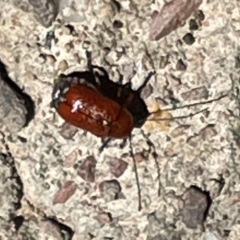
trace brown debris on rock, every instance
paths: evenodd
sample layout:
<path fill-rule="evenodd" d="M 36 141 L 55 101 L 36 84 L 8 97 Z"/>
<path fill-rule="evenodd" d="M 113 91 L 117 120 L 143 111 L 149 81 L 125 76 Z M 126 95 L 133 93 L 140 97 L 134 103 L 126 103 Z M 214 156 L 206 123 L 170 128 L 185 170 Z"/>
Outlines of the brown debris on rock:
<path fill-rule="evenodd" d="M 53 203 L 54 205 L 60 203 L 64 203 L 76 192 L 77 188 L 77 184 L 73 181 L 66 181 L 64 185 L 62 187 L 55 195 L 53 201 Z"/>

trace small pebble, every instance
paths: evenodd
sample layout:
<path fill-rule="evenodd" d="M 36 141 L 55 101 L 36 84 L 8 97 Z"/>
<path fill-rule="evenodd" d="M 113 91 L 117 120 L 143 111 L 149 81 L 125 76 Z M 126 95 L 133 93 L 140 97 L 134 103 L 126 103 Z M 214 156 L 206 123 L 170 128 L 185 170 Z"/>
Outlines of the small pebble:
<path fill-rule="evenodd" d="M 95 181 L 96 163 L 97 163 L 96 159 L 92 156 L 88 156 L 83 162 L 79 168 L 77 172 L 80 177 L 86 181 L 93 182 Z"/>
<path fill-rule="evenodd" d="M 63 29 L 63 33 L 68 34 L 66 35 L 70 35 L 70 34 L 74 36 L 76 35 L 76 33 L 75 29 L 72 25 L 68 24 L 64 26 Z"/>
<path fill-rule="evenodd" d="M 71 43 L 66 43 L 65 46 L 66 51 L 69 53 L 73 47 Z"/>
<path fill-rule="evenodd" d="M 195 19 L 201 22 L 205 19 L 205 16 L 202 10 L 198 10 L 196 14 L 195 15 Z"/>
<path fill-rule="evenodd" d="M 123 23 L 122 22 L 118 20 L 114 20 L 113 25 L 113 27 L 118 29 L 123 27 Z"/>
<path fill-rule="evenodd" d="M 177 62 L 176 66 L 176 70 L 183 71 L 185 71 L 187 68 L 186 64 L 184 63 L 182 59 L 179 59 Z"/>
<path fill-rule="evenodd" d="M 59 70 L 62 72 L 63 72 L 68 69 L 68 64 L 66 60 L 62 60 L 59 62 L 58 69 Z"/>
<path fill-rule="evenodd" d="M 195 19 L 190 19 L 189 24 L 189 30 L 191 31 L 195 31 L 199 29 L 199 27 Z"/>
<path fill-rule="evenodd" d="M 185 43 L 185 44 L 190 45 L 191 45 L 195 42 L 195 38 L 194 37 L 191 33 L 188 33 L 184 35 L 182 39 Z"/>
<path fill-rule="evenodd" d="M 182 221 L 188 228 L 192 229 L 196 229 L 199 225 L 203 225 L 204 221 L 206 220 L 207 212 L 211 204 L 211 200 L 208 192 L 202 191 L 201 189 L 194 186 L 189 187 L 182 197 L 183 201 L 183 207 L 181 213 Z"/>
<path fill-rule="evenodd" d="M 51 64 L 52 66 L 56 61 L 56 60 L 54 56 L 52 55 L 47 55 L 46 57 L 47 63 Z"/>

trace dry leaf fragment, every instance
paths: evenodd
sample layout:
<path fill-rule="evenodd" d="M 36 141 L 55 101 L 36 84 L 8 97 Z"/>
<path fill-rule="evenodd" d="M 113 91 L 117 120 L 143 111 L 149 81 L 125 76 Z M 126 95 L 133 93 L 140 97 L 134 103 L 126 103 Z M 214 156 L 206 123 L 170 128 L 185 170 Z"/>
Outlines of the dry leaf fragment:
<path fill-rule="evenodd" d="M 77 188 L 77 184 L 73 181 L 66 181 L 64 185 L 62 187 L 55 195 L 53 201 L 53 203 L 54 205 L 60 203 L 65 203 L 75 192 Z"/>
<path fill-rule="evenodd" d="M 156 16 L 153 21 L 150 28 L 150 40 L 155 41 L 153 40 L 158 40 L 167 35 L 176 29 L 185 21 L 189 18 L 194 11 L 196 11 L 202 2 L 202 0 L 173 0 L 173 1 L 165 4 L 162 9 Z"/>
<path fill-rule="evenodd" d="M 170 123 L 172 118 L 172 116 L 168 111 L 162 110 L 160 108 L 151 115 L 143 126 L 143 129 L 151 132 L 154 131 L 160 130 L 161 131 L 168 132 L 170 127 Z"/>

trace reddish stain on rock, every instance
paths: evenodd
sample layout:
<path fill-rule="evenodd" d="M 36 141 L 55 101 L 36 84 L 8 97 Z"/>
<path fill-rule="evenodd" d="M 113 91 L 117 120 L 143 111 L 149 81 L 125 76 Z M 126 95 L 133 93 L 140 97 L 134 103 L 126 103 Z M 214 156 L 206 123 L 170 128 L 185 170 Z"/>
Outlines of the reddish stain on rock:
<path fill-rule="evenodd" d="M 53 203 L 54 205 L 59 203 L 63 204 L 64 203 L 75 193 L 77 188 L 77 184 L 73 181 L 66 181 L 64 185 L 59 190 L 55 195 L 53 201 Z"/>
<path fill-rule="evenodd" d="M 95 180 L 96 163 L 97 163 L 96 159 L 92 156 L 88 156 L 83 162 L 79 168 L 78 171 L 78 175 L 84 179 L 85 181 L 94 182 Z"/>
<path fill-rule="evenodd" d="M 112 158 L 109 162 L 110 172 L 117 178 L 121 176 L 125 171 L 127 169 L 128 163 L 120 159 L 116 158 Z"/>

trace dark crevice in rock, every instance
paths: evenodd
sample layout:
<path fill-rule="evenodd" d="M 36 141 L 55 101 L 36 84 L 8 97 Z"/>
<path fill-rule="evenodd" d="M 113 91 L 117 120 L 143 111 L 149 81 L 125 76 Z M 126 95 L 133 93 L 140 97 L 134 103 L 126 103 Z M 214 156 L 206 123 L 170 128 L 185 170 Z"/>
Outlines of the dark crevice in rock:
<path fill-rule="evenodd" d="M 48 217 L 44 220 L 46 221 L 50 221 L 54 226 L 55 224 L 57 228 L 60 229 L 61 234 L 63 239 L 67 240 L 71 240 L 73 238 L 74 232 L 70 227 L 62 223 L 55 217 Z"/>
<path fill-rule="evenodd" d="M 23 92 L 21 88 L 8 76 L 8 72 L 7 72 L 5 64 L 0 60 L 0 80 L 4 81 L 4 82 L 15 94 L 17 98 L 21 101 L 23 101 L 27 112 L 26 115 L 26 121 L 24 126 L 22 127 L 26 127 L 33 118 L 35 114 L 35 105 L 32 99 L 27 93 Z"/>
<path fill-rule="evenodd" d="M 205 195 L 207 202 L 207 206 L 204 212 L 204 216 L 203 221 L 205 222 L 206 219 L 208 215 L 210 207 L 211 207 L 212 203 L 212 199 L 210 195 L 210 192 L 208 191 L 204 191 L 200 188 L 196 186 L 191 186 L 191 188 L 197 190 L 201 192 Z"/>
<path fill-rule="evenodd" d="M 23 216 L 18 216 L 14 217 L 12 221 L 14 224 L 16 231 L 18 231 L 21 227 L 22 226 L 25 219 Z"/>
<path fill-rule="evenodd" d="M 1 158 L 0 159 L 2 160 L 2 164 L 10 168 L 10 176 L 7 178 L 12 181 L 12 185 L 13 193 L 15 193 L 16 202 L 12 202 L 13 208 L 9 214 L 9 222 L 13 221 L 15 224 L 15 221 L 19 223 L 20 218 L 16 217 L 16 211 L 21 208 L 21 200 L 24 194 L 23 191 L 23 183 L 17 171 L 17 170 L 14 159 L 9 152 L 9 154 L 6 154 L 0 153 Z"/>

